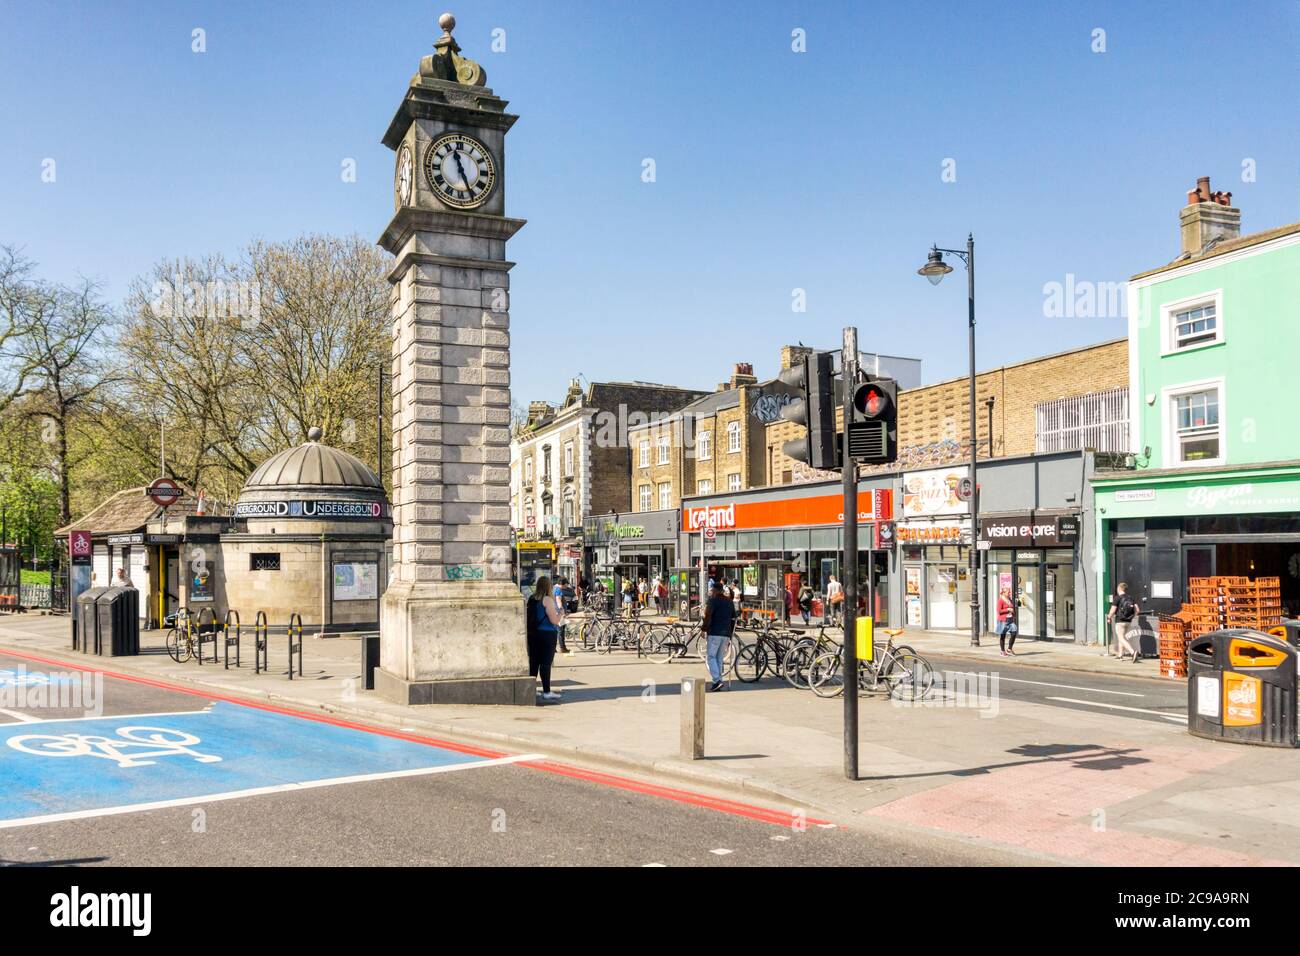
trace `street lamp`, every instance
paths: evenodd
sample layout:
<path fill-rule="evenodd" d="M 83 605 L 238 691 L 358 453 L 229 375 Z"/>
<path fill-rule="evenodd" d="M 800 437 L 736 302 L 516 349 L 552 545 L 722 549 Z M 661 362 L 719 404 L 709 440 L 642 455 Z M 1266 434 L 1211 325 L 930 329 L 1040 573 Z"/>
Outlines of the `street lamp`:
<path fill-rule="evenodd" d="M 977 456 L 978 451 L 976 407 L 975 322 L 974 289 L 974 247 L 973 234 L 969 234 L 965 250 L 932 248 L 925 265 L 916 271 L 935 285 L 954 269 L 942 260 L 945 253 L 956 256 L 964 262 L 968 274 L 969 398 L 970 446 L 970 474 L 972 494 L 970 502 L 971 524 L 971 536 L 969 552 L 969 571 L 971 578 L 971 647 L 980 646 L 980 619 L 978 541 L 978 501 Z"/>

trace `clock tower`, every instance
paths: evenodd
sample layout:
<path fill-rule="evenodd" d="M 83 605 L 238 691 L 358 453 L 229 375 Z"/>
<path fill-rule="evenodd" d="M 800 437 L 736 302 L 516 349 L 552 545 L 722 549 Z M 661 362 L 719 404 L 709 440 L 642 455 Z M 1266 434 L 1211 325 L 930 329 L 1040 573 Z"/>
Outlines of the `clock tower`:
<path fill-rule="evenodd" d="M 396 155 L 393 217 L 378 243 L 397 258 L 391 274 L 394 572 L 381 606 L 381 660 L 374 684 L 382 696 L 405 703 L 535 703 L 534 679 L 528 676 L 523 601 L 511 578 L 509 487 L 509 318 L 507 242 L 525 223 L 505 216 L 505 135 L 518 117 L 505 112 L 507 103 L 493 94 L 479 65 L 459 55 L 454 16 L 443 14 L 433 53 L 423 57 L 382 140 Z"/>

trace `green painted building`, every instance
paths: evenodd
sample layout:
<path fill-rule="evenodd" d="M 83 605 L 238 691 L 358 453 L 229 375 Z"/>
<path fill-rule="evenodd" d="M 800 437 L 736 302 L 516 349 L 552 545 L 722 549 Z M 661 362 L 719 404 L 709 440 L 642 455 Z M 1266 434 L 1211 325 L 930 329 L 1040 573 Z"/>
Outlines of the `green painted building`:
<path fill-rule="evenodd" d="M 1173 612 L 1184 602 L 1188 577 L 1219 574 L 1280 577 L 1288 611 L 1300 614 L 1300 425 L 1296 412 L 1300 383 L 1300 222 L 1242 237 L 1239 210 L 1231 205 L 1231 194 L 1211 193 L 1208 178 L 1201 179 L 1180 214 L 1182 253 L 1174 261 L 1131 277 L 1128 289 L 1131 454 L 1124 469 L 1097 473 L 1094 478 L 1098 594 L 1113 594 L 1117 582 L 1126 581 L 1145 612 Z"/>

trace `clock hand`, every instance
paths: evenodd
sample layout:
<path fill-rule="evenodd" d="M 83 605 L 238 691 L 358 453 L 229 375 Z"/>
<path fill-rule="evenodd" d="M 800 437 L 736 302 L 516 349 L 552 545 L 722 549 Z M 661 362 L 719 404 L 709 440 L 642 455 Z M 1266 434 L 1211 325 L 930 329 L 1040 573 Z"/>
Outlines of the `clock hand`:
<path fill-rule="evenodd" d="M 470 184 L 461 162 L 458 151 L 453 150 L 453 157 L 464 187 L 468 192 Z"/>

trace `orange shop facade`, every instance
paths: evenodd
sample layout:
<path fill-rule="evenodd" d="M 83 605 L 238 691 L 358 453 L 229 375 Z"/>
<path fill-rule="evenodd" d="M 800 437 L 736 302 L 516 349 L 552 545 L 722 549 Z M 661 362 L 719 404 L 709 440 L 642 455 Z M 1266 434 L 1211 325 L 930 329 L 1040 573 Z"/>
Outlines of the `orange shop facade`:
<path fill-rule="evenodd" d="M 746 602 L 778 601 L 795 574 L 799 584 L 808 583 L 817 599 L 823 599 L 832 576 L 843 582 L 843 491 L 839 481 L 823 481 L 689 497 L 684 498 L 678 552 L 692 568 L 699 567 L 702 558 L 711 575 L 740 580 Z M 894 559 L 893 526 L 894 476 L 880 475 L 858 482 L 857 504 L 859 592 L 863 609 L 868 581 L 874 586 L 873 614 L 882 625 L 891 621 L 891 576 Z"/>

